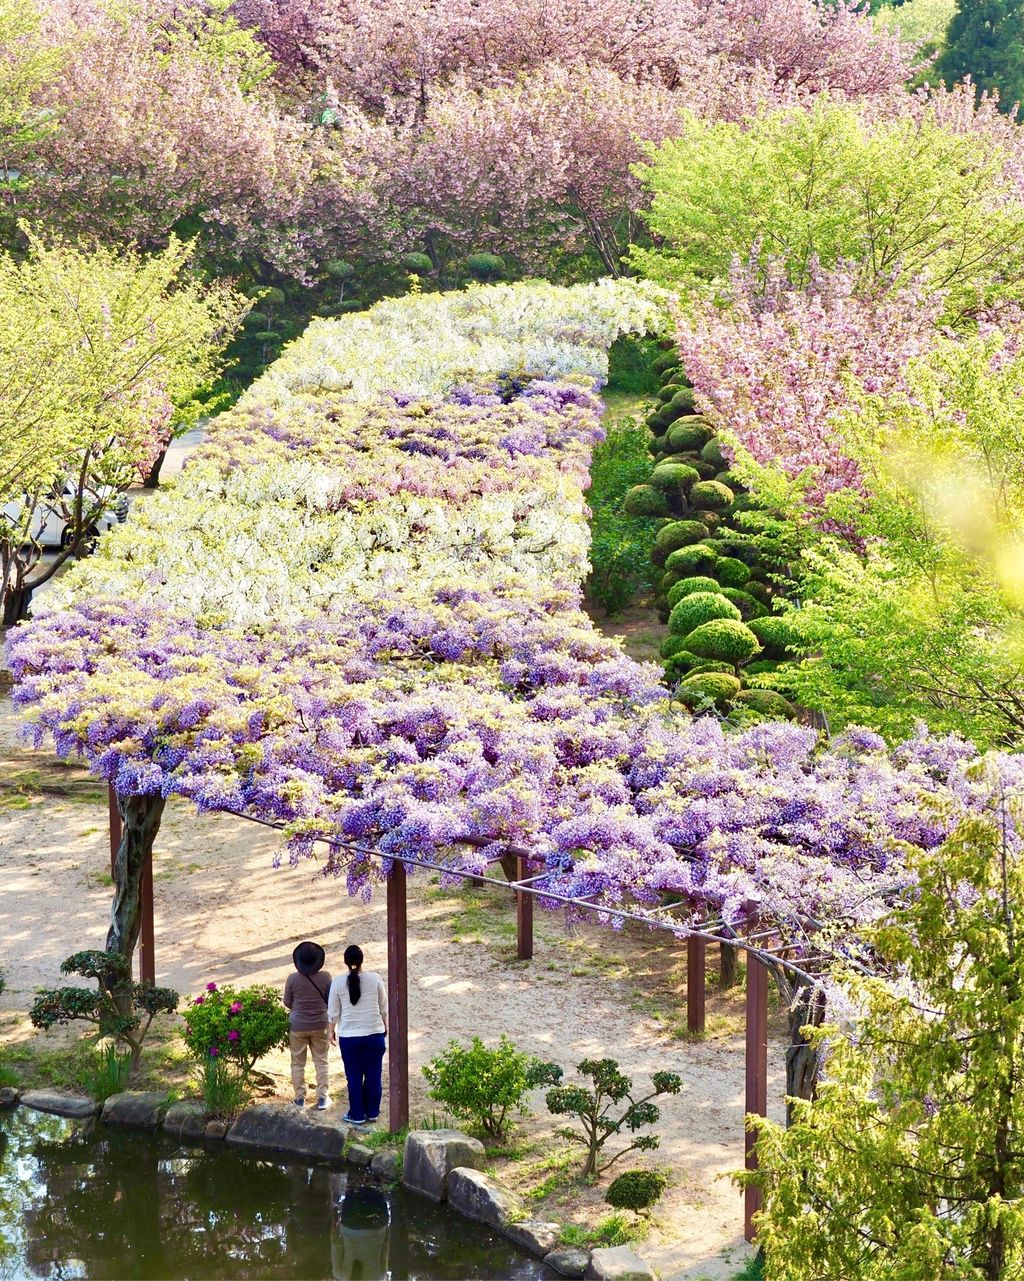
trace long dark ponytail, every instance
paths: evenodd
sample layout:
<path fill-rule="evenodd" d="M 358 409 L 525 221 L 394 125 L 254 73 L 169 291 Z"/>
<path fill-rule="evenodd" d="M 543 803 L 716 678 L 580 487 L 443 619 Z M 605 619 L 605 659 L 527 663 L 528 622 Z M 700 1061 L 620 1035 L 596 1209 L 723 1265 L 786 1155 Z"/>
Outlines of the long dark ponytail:
<path fill-rule="evenodd" d="M 352 1006 L 358 1004 L 361 994 L 361 982 L 358 967 L 362 965 L 364 957 L 361 949 L 356 945 L 349 945 L 344 952 L 344 962 L 349 969 L 346 982 L 350 999 Z"/>

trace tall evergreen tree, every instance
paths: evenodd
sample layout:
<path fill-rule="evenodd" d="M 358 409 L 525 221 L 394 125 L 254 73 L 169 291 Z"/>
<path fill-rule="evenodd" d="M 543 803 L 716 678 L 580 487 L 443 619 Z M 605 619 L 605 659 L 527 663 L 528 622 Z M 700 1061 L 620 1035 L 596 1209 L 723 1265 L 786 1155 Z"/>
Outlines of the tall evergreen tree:
<path fill-rule="evenodd" d="M 1024 0 L 958 0 L 956 11 L 950 25 L 945 51 L 936 65 L 936 72 L 950 84 L 969 75 L 980 90 L 998 90 L 1002 111 L 1019 113 L 1019 108 L 1024 99 Z"/>

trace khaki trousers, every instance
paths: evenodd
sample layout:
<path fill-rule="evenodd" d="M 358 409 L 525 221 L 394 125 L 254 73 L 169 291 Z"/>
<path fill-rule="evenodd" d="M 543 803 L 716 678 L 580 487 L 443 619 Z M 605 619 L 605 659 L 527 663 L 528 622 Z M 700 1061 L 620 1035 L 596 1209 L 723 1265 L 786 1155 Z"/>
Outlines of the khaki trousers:
<path fill-rule="evenodd" d="M 289 1038 L 291 1057 L 291 1072 L 295 1099 L 304 1098 L 306 1090 L 305 1073 L 307 1050 L 311 1051 L 316 1077 L 317 1097 L 322 1098 L 328 1095 L 328 1078 L 329 1032 L 325 1029 L 321 1031 L 290 1031 Z"/>

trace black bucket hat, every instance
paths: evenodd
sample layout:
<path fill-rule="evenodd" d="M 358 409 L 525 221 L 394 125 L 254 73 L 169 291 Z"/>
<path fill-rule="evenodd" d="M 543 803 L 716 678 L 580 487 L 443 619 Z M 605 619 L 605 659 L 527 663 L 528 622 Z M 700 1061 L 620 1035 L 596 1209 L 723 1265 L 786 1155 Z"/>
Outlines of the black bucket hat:
<path fill-rule="evenodd" d="M 323 968 L 325 961 L 325 950 L 316 942 L 304 941 L 295 948 L 292 955 L 293 962 L 297 970 L 303 974 L 310 975 L 319 971 Z"/>

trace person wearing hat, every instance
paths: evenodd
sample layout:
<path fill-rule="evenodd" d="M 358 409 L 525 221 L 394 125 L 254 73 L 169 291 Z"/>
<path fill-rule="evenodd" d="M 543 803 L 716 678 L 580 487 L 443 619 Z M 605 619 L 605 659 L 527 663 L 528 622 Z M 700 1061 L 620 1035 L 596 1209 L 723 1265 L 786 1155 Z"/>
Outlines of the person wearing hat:
<path fill-rule="evenodd" d="M 329 1034 L 328 1029 L 328 997 L 332 981 L 331 974 L 324 969 L 325 951 L 318 943 L 304 941 L 295 948 L 292 955 L 295 970 L 286 980 L 282 1003 L 290 1011 L 289 1030 L 292 1080 L 295 1106 L 304 1106 L 306 1089 L 305 1078 L 307 1051 L 312 1053 L 317 1089 L 317 1108 L 322 1111 L 331 1105 L 328 1089 Z"/>

